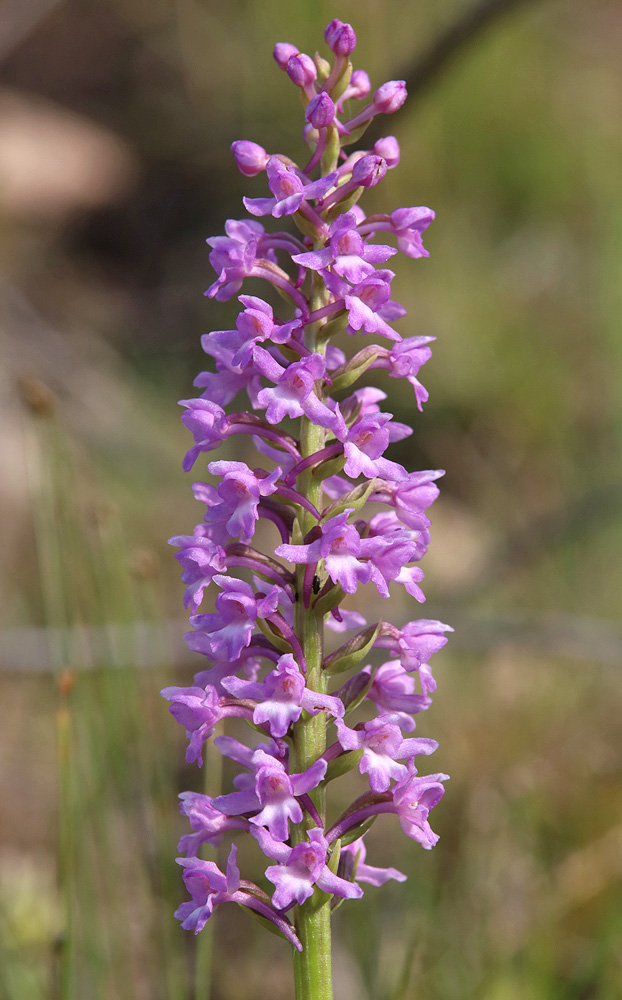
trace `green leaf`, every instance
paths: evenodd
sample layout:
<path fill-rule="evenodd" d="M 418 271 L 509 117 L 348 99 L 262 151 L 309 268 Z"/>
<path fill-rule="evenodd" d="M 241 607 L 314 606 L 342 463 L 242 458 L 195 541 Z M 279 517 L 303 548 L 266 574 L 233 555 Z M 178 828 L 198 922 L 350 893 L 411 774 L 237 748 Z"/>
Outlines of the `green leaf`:
<path fill-rule="evenodd" d="M 347 135 L 342 137 L 342 145 L 343 147 L 351 145 L 357 142 L 363 135 L 370 123 L 370 119 L 352 131 Z"/>
<path fill-rule="evenodd" d="M 315 481 L 323 481 L 327 478 L 333 475 L 337 475 L 341 473 L 345 464 L 345 456 L 343 454 L 335 458 L 319 463 L 313 471 L 313 477 Z"/>
<path fill-rule="evenodd" d="M 291 653 L 292 649 L 290 645 L 280 632 L 276 631 L 271 624 L 265 619 L 257 618 L 255 622 L 256 625 L 275 647 L 284 653 Z"/>
<path fill-rule="evenodd" d="M 327 322 L 318 329 L 318 344 L 325 342 L 333 336 L 343 331 L 348 323 L 348 315 L 344 309 L 337 313 Z"/>
<path fill-rule="evenodd" d="M 327 144 L 321 162 L 322 174 L 325 175 L 332 172 L 336 167 L 338 160 L 341 147 L 339 134 L 335 125 L 328 128 Z"/>
<path fill-rule="evenodd" d="M 323 780 L 323 784 L 327 783 L 342 775 L 347 773 L 356 767 L 360 761 L 363 753 L 363 748 L 355 750 L 349 751 L 342 754 L 336 759 L 329 762 L 326 773 Z"/>
<path fill-rule="evenodd" d="M 367 674 L 363 671 L 360 671 L 351 678 L 337 694 L 344 705 L 347 714 L 351 713 L 359 706 L 366 696 L 373 682 L 373 674 Z"/>
<path fill-rule="evenodd" d="M 330 95 L 335 104 L 348 87 L 352 76 L 353 68 L 351 61 L 348 60 L 342 71 L 342 72 L 336 83 L 331 90 Z"/>
<path fill-rule="evenodd" d="M 341 849 L 341 839 L 337 839 L 334 843 L 332 847 L 328 862 L 328 866 L 331 872 L 336 875 L 338 871 Z"/>
<path fill-rule="evenodd" d="M 315 241 L 320 234 L 318 228 L 309 220 L 305 216 L 299 209 L 293 216 L 296 226 L 303 235 L 308 236 Z M 276 285 L 276 290 L 284 300 L 291 304 L 291 300 L 287 294 Z"/>
<path fill-rule="evenodd" d="M 362 631 L 340 647 L 323 661 L 323 669 L 332 675 L 338 673 L 344 672 L 358 665 L 368 654 L 380 632 L 381 622 Z"/>
<path fill-rule="evenodd" d="M 343 847 L 347 846 L 363 836 L 375 821 L 378 816 L 372 816 L 359 825 L 352 827 L 341 836 L 341 846 Z"/>
<path fill-rule="evenodd" d="M 324 615 L 329 612 L 339 604 L 345 598 L 345 593 L 339 585 L 335 585 L 313 605 L 314 613 L 319 617 Z"/>
<path fill-rule="evenodd" d="M 330 904 L 333 898 L 332 894 L 326 893 L 316 886 L 315 886 L 312 896 L 307 899 L 303 905 L 309 912 L 316 912 L 326 905 Z"/>
<path fill-rule="evenodd" d="M 343 496 L 334 501 L 322 512 L 322 522 L 331 517 L 335 516 L 348 508 L 354 508 L 354 511 L 358 511 L 364 504 L 367 500 L 370 494 L 376 488 L 376 478 L 357 486 Z"/>
<path fill-rule="evenodd" d="M 297 516 L 294 520 L 291 531 L 291 544 L 303 544 L 303 534 L 298 517 Z"/>
<path fill-rule="evenodd" d="M 361 186 L 355 189 L 349 195 L 342 198 L 326 212 L 322 213 L 322 217 L 329 223 L 333 221 L 340 215 L 350 210 L 360 199 L 365 192 L 365 188 Z"/>
<path fill-rule="evenodd" d="M 381 354 L 383 349 L 373 345 L 362 350 L 351 359 L 350 362 L 340 368 L 333 374 L 332 379 L 331 392 L 335 393 L 348 387 L 358 380 Z"/>

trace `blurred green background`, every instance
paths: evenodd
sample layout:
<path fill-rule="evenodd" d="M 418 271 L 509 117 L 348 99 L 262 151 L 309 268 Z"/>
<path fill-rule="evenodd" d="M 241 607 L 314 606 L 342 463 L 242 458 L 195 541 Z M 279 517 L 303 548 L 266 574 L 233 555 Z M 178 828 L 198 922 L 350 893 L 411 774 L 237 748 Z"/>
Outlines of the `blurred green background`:
<path fill-rule="evenodd" d="M 188 443 L 175 408 L 204 364 L 199 335 L 229 326 L 236 306 L 201 297 L 212 278 L 204 239 L 243 214 L 240 197 L 264 195 L 264 179 L 245 179 L 234 170 L 229 143 L 243 137 L 296 158 L 303 155 L 298 95 L 270 58 L 274 41 L 292 41 L 305 51 L 324 50 L 323 27 L 335 16 L 352 22 L 360 38 L 354 64 L 369 71 L 373 86 L 408 73 L 438 37 L 470 8 L 464 0 L 368 3 L 180 0 L 13 0 L 0 30 L 0 533 L 0 684 L 3 712 L 0 741 L 0 1000 L 185 1000 L 206 998 L 210 944 L 181 931 L 171 914 L 185 894 L 173 857 L 183 825 L 177 813 L 177 791 L 202 788 L 203 775 L 184 764 L 184 741 L 158 693 L 163 684 L 187 683 L 201 664 L 183 648 L 182 588 L 167 537 L 190 530 L 200 516 L 179 463 Z M 426 203 L 438 214 L 426 237 L 430 260 L 401 260 L 393 288 L 410 313 L 399 330 L 439 338 L 422 376 L 431 398 L 422 415 L 393 379 L 382 383 L 398 419 L 414 423 L 415 435 L 391 453 L 411 468 L 446 468 L 425 568 L 428 617 L 447 619 L 457 631 L 437 660 L 438 696 L 417 731 L 441 742 L 432 766 L 453 776 L 432 823 L 442 840 L 427 854 L 382 819 L 369 833 L 369 863 L 393 864 L 409 874 L 407 884 L 367 889 L 363 901 L 342 907 L 335 919 L 335 981 L 338 1000 L 615 1000 L 622 995 L 622 676 L 621 573 L 622 288 L 622 8 L 609 0 L 534 0 L 516 4 L 468 42 L 384 128 L 399 137 L 403 160 L 366 203 L 368 211 Z M 293 994 L 288 949 L 233 907 L 223 907 L 215 923 L 212 1000 L 285 1000 Z M 396 601 L 389 615 L 398 623 L 421 612 Z M 259 876 L 257 852 L 242 852 L 249 877 Z"/>

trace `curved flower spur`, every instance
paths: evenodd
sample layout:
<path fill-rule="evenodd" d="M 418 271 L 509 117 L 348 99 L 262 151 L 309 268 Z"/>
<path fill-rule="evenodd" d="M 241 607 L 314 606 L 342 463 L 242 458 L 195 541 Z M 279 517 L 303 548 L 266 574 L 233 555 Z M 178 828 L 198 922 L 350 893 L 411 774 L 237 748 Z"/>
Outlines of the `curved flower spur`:
<path fill-rule="evenodd" d="M 311 153 L 305 166 L 244 139 L 232 144 L 234 160 L 245 177 L 265 173 L 270 196 L 243 199 L 251 218 L 227 221 L 224 235 L 207 240 L 216 278 L 205 294 L 223 301 L 237 295 L 248 277 L 264 279 L 284 304 L 281 316 L 259 296 L 242 294 L 235 329 L 205 334 L 201 343 L 213 366 L 194 380 L 202 395 L 183 401 L 183 420 L 195 439 L 183 462 L 185 470 L 233 434 L 251 435 L 258 454 L 256 468 L 239 461 L 209 461 L 210 481 L 194 483 L 194 493 L 206 512 L 193 534 L 174 537 L 192 629 L 186 641 L 208 660 L 191 687 L 168 687 L 162 693 L 189 737 L 187 760 L 202 763 L 201 749 L 228 715 L 248 721 L 249 745 L 221 734 L 215 747 L 242 767 L 231 792 L 213 798 L 192 791 L 181 794 L 181 808 L 193 832 L 182 837 L 184 880 L 192 898 L 175 913 L 184 927 L 199 932 L 219 902 L 235 901 L 263 916 L 293 944 L 297 999 L 330 999 L 330 903 L 362 896 L 361 882 L 377 886 L 405 876 L 396 869 L 367 866 L 363 836 L 379 813 L 394 813 L 406 835 L 428 849 L 436 843 L 427 815 L 443 794 L 445 774 L 419 775 L 415 760 L 436 750 L 435 740 L 412 737 L 416 714 L 428 708 L 436 685 L 428 661 L 446 642 L 449 625 L 419 618 L 400 628 L 384 620 L 368 624 L 359 613 L 341 608 L 344 597 L 371 583 L 385 600 L 393 582 L 423 602 L 421 561 L 430 540 L 427 509 L 438 495 L 439 470 L 410 472 L 385 455 L 390 444 L 413 432 L 380 408 L 386 394 L 370 385 L 355 386 L 366 373 L 380 368 L 411 383 L 419 410 L 428 396 L 417 375 L 430 356 L 430 337 L 402 337 L 392 324 L 407 311 L 390 297 L 394 272 L 385 266 L 399 251 L 412 258 L 427 256 L 421 236 L 435 215 L 428 207 L 408 207 L 367 217 L 358 202 L 400 162 L 397 139 L 384 137 L 371 150 L 346 153 L 375 115 L 396 112 L 407 97 L 403 81 L 389 81 L 372 93 L 368 76 L 349 61 L 357 39 L 351 26 L 334 19 L 324 33 L 333 61 L 309 57 L 287 42 L 275 46 L 274 58 L 300 92 L 305 116 L 303 135 Z M 225 874 L 197 852 L 239 832 L 251 834 L 266 862 L 266 888 L 240 878 L 233 846 Z M 358 797 L 341 816 L 327 817 L 327 783 L 350 771 L 360 772 Z M 258 549 L 255 535 L 259 517 L 273 522 L 281 542 L 269 554 Z M 349 359 L 332 339 L 342 332 L 364 340 Z M 333 653 L 324 652 L 324 629 L 350 634 Z M 207 587 L 216 589 L 215 612 L 200 611 Z M 247 393 L 251 412 L 231 407 L 239 393 Z M 297 228 L 297 234 L 258 222 L 271 218 Z M 345 110 L 351 101 L 367 102 L 355 115 Z M 364 343 L 374 334 L 382 343 Z"/>

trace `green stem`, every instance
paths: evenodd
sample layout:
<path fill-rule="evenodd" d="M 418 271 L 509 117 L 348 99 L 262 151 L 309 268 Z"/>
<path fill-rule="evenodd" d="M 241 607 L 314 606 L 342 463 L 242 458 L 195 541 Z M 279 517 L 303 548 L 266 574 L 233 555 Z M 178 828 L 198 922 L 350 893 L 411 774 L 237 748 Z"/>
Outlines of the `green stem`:
<path fill-rule="evenodd" d="M 311 900 L 298 909 L 297 932 L 303 947 L 302 953 L 294 952 L 295 1000 L 333 1000 L 331 958 L 330 904 L 326 903 L 318 911 L 307 910 Z"/>
<path fill-rule="evenodd" d="M 297 932 L 303 947 L 302 953 L 294 952 L 295 1000 L 332 1000 L 330 901 L 317 891 L 304 905 L 296 907 L 295 919 Z M 294 625 L 306 659 L 307 667 L 307 684 L 312 690 L 327 693 L 327 680 L 321 669 L 323 654 L 323 615 L 317 615 L 299 599 L 295 607 Z M 326 720 L 322 711 L 313 717 L 304 711 L 301 720 L 294 726 L 291 771 L 297 773 L 306 770 L 326 750 Z M 327 432 L 307 418 L 301 417 L 301 453 L 303 458 L 323 449 Z M 313 478 L 312 472 L 309 468 L 300 475 L 298 488 L 319 511 L 322 507 L 322 485 Z M 323 351 L 326 347 L 319 336 L 320 324 L 314 324 L 307 328 L 306 345 L 311 351 Z M 325 304 L 326 290 L 319 276 L 315 274 L 311 307 L 314 311 Z M 325 794 L 323 789 L 316 789 L 311 795 L 323 823 L 325 823 Z M 293 843 L 304 841 L 306 829 L 315 825 L 308 815 L 293 832 Z M 300 524 L 303 535 L 316 523 L 312 514 L 303 509 L 300 516 Z M 304 565 L 298 568 L 298 594 L 302 597 Z"/>

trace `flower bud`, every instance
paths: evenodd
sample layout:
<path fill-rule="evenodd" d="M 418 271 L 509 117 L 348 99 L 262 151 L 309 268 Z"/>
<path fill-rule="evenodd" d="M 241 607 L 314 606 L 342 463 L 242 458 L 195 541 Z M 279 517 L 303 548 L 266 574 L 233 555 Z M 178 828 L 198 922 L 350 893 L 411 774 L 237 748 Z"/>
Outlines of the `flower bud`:
<path fill-rule="evenodd" d="M 361 69 L 356 69 L 352 74 L 349 87 L 349 96 L 353 97 L 357 99 L 362 99 L 368 95 L 371 89 L 370 79 L 366 71 Z"/>
<path fill-rule="evenodd" d="M 387 172 L 387 163 L 381 156 L 371 154 L 361 157 L 355 164 L 352 171 L 352 179 L 356 186 L 362 186 L 366 188 L 373 187 L 381 181 Z"/>
<path fill-rule="evenodd" d="M 388 168 L 393 168 L 399 163 L 400 157 L 400 149 L 397 139 L 393 136 L 386 136 L 375 142 L 373 149 L 373 153 L 383 158 L 386 162 Z"/>
<path fill-rule="evenodd" d="M 290 58 L 299 52 L 298 48 L 292 43 L 276 43 L 273 52 L 273 57 L 281 69 L 285 70 L 288 62 Z"/>
<path fill-rule="evenodd" d="M 323 92 L 311 99 L 307 107 L 305 115 L 306 120 L 316 129 L 324 128 L 332 124 L 335 118 L 335 104 L 327 93 Z"/>
<path fill-rule="evenodd" d="M 331 64 L 316 51 L 314 58 L 314 61 L 317 69 L 319 80 L 324 81 L 329 77 L 331 70 Z"/>
<path fill-rule="evenodd" d="M 344 56 L 350 55 L 356 46 L 356 35 L 352 27 L 349 23 L 345 23 L 335 18 L 326 28 L 324 34 L 325 39 L 331 50 L 335 55 Z"/>
<path fill-rule="evenodd" d="M 306 53 L 296 52 L 288 61 L 286 67 L 286 72 L 294 84 L 300 88 L 304 88 L 313 84 L 317 77 L 317 70 L 314 62 Z"/>
<path fill-rule="evenodd" d="M 403 104 L 407 96 L 405 81 L 389 81 L 376 90 L 374 95 L 373 102 L 375 113 L 392 113 L 398 110 Z"/>
<path fill-rule="evenodd" d="M 255 176 L 264 170 L 269 157 L 264 148 L 256 143 L 246 140 L 239 140 L 232 143 L 231 148 L 236 164 L 241 173 L 246 176 Z"/>

